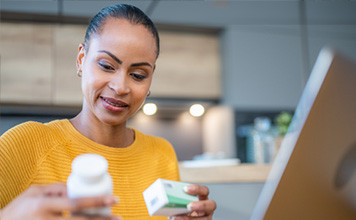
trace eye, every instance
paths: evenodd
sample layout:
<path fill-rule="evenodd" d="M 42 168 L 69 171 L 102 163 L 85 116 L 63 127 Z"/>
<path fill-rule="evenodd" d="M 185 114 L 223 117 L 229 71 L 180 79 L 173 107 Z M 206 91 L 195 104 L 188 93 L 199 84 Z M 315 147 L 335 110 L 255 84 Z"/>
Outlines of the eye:
<path fill-rule="evenodd" d="M 142 74 L 136 73 L 130 73 L 130 77 L 131 75 L 135 80 L 140 81 L 145 80 L 143 79 L 147 78 L 147 76 Z"/>
<path fill-rule="evenodd" d="M 106 70 L 115 70 L 111 65 L 107 64 L 106 63 L 101 61 L 100 63 L 99 61 L 99 65 L 101 69 Z"/>

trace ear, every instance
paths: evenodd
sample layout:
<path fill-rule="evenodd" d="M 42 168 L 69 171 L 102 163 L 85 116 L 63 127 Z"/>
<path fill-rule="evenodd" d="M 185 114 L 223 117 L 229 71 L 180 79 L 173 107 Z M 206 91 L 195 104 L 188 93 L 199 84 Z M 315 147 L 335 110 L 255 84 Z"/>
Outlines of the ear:
<path fill-rule="evenodd" d="M 77 67 L 78 70 L 82 70 L 83 61 L 85 56 L 85 52 L 84 45 L 82 42 L 80 45 L 79 43 L 78 50 L 78 51 L 76 63 Z"/>

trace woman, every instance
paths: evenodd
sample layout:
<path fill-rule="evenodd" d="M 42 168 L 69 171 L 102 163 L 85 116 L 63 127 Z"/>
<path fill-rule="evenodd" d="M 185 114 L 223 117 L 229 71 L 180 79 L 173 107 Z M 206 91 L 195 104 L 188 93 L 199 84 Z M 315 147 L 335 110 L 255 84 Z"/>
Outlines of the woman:
<path fill-rule="evenodd" d="M 125 4 L 106 7 L 94 17 L 87 29 L 84 44 L 80 44 L 77 59 L 78 76 L 82 77 L 82 91 L 84 96 L 82 110 L 77 116 L 69 120 L 57 120 L 44 124 L 33 122 L 24 123 L 9 130 L 1 138 L 1 154 L 0 165 L 2 172 L 0 176 L 1 204 L 1 219 L 94 219 L 89 217 L 77 216 L 64 216 L 63 212 L 80 210 L 91 207 L 112 206 L 113 213 L 127 219 L 150 219 L 141 193 L 158 178 L 180 181 L 176 156 L 172 146 L 164 139 L 146 135 L 126 126 L 127 119 L 139 110 L 148 95 L 159 51 L 159 39 L 157 31 L 151 20 L 140 9 Z M 78 155 L 90 152 L 100 154 L 108 160 L 110 173 L 114 184 L 114 195 L 119 195 L 120 203 L 113 197 L 101 197 L 71 200 L 67 198 L 64 184 L 58 184 L 58 182 L 65 182 L 70 173 L 71 161 Z M 190 185 L 187 189 L 187 193 L 197 195 L 201 201 L 189 203 L 188 208 L 192 211 L 188 215 L 175 217 L 175 219 L 211 219 L 216 206 L 215 202 L 208 199 L 209 190 L 206 186 Z M 109 217 L 96 217 L 95 219 L 117 219 L 114 215 Z M 151 219 L 167 219 L 160 216 Z"/>

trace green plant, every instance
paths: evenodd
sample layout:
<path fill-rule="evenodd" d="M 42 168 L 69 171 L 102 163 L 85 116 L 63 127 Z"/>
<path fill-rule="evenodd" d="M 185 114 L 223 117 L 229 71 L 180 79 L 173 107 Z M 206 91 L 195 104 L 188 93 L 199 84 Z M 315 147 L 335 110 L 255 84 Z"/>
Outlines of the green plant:
<path fill-rule="evenodd" d="M 283 111 L 284 112 L 282 112 L 276 116 L 275 121 L 276 125 L 280 135 L 285 135 L 287 132 L 289 126 L 291 122 L 293 115 L 291 113 Z"/>

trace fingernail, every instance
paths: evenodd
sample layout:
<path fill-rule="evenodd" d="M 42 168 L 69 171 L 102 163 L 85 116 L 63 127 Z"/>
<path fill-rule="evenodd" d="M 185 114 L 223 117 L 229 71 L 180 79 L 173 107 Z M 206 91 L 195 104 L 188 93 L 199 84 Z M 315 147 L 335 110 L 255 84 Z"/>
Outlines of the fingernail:
<path fill-rule="evenodd" d="M 117 196 L 115 196 L 113 197 L 115 204 L 119 202 L 119 197 Z"/>
<path fill-rule="evenodd" d="M 107 205 L 110 205 L 118 203 L 118 199 L 115 195 L 114 197 L 110 196 L 111 197 L 107 197 L 104 199 L 104 203 Z"/>
<path fill-rule="evenodd" d="M 195 186 L 193 185 L 188 185 L 184 186 L 183 190 L 186 192 L 193 191 L 195 190 Z"/>
<path fill-rule="evenodd" d="M 187 205 L 187 209 L 190 211 L 193 211 L 197 209 L 199 207 L 194 203 L 190 203 Z"/>

